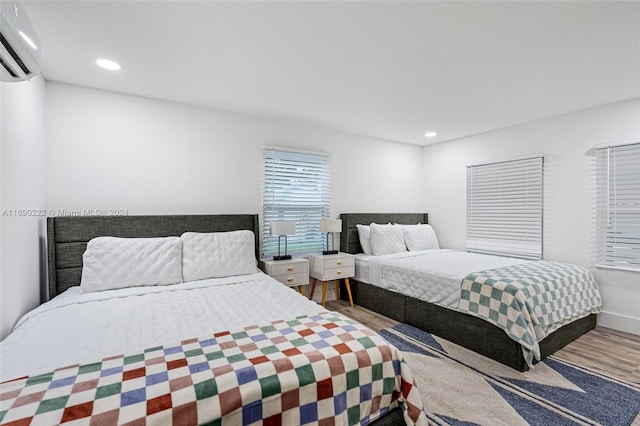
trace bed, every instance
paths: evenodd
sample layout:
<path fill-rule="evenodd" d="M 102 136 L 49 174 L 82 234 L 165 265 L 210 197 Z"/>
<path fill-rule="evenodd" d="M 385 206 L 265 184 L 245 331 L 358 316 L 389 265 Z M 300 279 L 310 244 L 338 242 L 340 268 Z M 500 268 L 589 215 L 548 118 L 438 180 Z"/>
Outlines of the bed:
<path fill-rule="evenodd" d="M 457 281 L 455 306 L 451 305 L 451 294 L 424 296 L 416 292 L 421 283 L 412 286 L 403 285 L 402 280 L 386 288 L 371 283 L 373 277 L 367 277 L 367 256 L 363 256 L 357 225 L 382 224 L 392 224 L 411 225 L 428 223 L 428 215 L 421 213 L 354 213 L 342 215 L 341 250 L 356 255 L 356 276 L 351 282 L 353 295 L 357 304 L 394 319 L 417 327 L 486 356 L 520 371 L 528 371 L 533 365 L 595 327 L 600 298 L 595 281 L 589 283 L 589 306 L 572 320 L 555 328 L 540 340 L 532 343 L 532 347 L 508 334 L 508 328 L 498 326 L 497 322 L 489 322 L 489 318 L 482 318 L 468 306 L 475 305 L 460 297 L 466 290 L 475 289 L 484 279 L 490 285 L 494 276 L 487 277 L 481 274 L 462 275 L 463 279 Z M 484 256 L 452 251 L 448 255 L 441 250 L 436 253 L 417 253 L 415 257 L 438 259 L 438 269 L 443 269 L 452 256 Z M 521 260 L 498 258 L 499 265 L 493 263 L 477 272 L 512 271 L 519 269 Z M 416 266 L 414 261 L 403 260 L 392 260 L 386 268 L 396 268 L 404 262 Z M 528 262 L 561 269 L 564 265 L 547 262 Z M 585 276 L 590 275 L 585 269 L 572 265 L 567 265 L 580 270 Z M 387 269 L 401 277 L 402 269 Z M 449 281 L 456 275 L 445 271 Z M 437 275 L 430 280 L 444 280 Z M 472 267 L 469 272 L 476 271 Z"/>
<path fill-rule="evenodd" d="M 375 333 L 355 321 L 323 308 L 256 269 L 259 228 L 257 215 L 186 215 L 178 216 L 86 217 L 47 218 L 48 301 L 24 316 L 0 346 L 0 424 L 207 424 L 426 424 L 419 393 L 401 353 Z"/>

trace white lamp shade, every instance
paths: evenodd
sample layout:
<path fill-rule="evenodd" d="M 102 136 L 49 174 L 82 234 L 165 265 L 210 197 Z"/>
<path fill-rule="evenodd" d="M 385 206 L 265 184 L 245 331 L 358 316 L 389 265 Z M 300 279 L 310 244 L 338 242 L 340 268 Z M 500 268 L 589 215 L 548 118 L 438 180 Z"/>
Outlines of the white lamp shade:
<path fill-rule="evenodd" d="M 322 232 L 341 232 L 342 223 L 342 219 L 321 219 L 319 223 L 319 230 Z"/>
<path fill-rule="evenodd" d="M 296 221 L 275 221 L 270 223 L 270 233 L 272 236 L 293 235 L 296 233 Z"/>

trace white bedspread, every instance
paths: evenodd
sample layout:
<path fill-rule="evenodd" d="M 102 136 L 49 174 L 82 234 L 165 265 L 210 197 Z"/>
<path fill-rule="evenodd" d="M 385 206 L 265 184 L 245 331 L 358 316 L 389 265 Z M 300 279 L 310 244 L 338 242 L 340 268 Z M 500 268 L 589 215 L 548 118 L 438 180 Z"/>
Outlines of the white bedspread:
<path fill-rule="evenodd" d="M 29 374 L 40 373 L 75 363 L 89 362 L 106 356 L 141 350 L 155 345 L 176 342 L 187 338 L 205 336 L 215 332 L 248 325 L 268 323 L 274 320 L 322 312 L 327 310 L 261 272 L 251 275 L 196 281 L 157 287 L 137 287 L 82 294 L 78 287 L 74 287 L 25 315 L 6 339 L 0 343 L 0 382 Z"/>
<path fill-rule="evenodd" d="M 378 256 L 368 256 L 361 254 L 356 255 L 356 279 L 374 285 L 418 299 L 456 310 L 460 296 L 461 281 L 470 273 L 495 268 L 514 265 L 527 262 L 526 260 L 441 249 L 397 253 Z"/>

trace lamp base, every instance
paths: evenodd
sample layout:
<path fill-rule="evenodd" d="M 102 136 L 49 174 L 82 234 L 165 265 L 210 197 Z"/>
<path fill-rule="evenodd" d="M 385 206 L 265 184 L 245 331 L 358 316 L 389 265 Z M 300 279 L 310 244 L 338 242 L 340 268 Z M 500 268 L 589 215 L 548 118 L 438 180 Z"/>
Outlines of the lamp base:
<path fill-rule="evenodd" d="M 338 251 L 336 250 L 325 250 L 321 253 L 324 255 L 329 255 L 338 254 Z"/>
<path fill-rule="evenodd" d="M 274 260 L 276 261 L 281 260 L 288 260 L 292 258 L 292 256 L 290 255 L 282 255 L 278 256 L 274 256 L 273 259 Z"/>

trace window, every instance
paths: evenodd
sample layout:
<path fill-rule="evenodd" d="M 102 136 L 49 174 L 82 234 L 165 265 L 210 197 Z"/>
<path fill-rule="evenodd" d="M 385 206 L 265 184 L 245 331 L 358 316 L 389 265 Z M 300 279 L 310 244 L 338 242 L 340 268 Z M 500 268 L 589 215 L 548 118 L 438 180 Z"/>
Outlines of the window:
<path fill-rule="evenodd" d="M 596 266 L 601 267 L 636 271 L 640 271 L 640 141 L 632 141 L 618 144 L 605 146 L 596 148 L 596 252 Z"/>
<path fill-rule="evenodd" d="M 326 235 L 319 232 L 319 220 L 330 216 L 330 187 L 329 154 L 313 153 L 276 148 L 264 148 L 263 153 L 263 256 L 271 256 L 278 253 L 278 238 L 269 235 L 269 225 L 272 221 L 291 220 L 296 221 L 296 234 L 288 237 L 288 254 L 305 255 L 323 250 Z"/>
<path fill-rule="evenodd" d="M 467 166 L 467 232 L 466 243 L 468 251 L 482 253 L 503 255 L 538 260 L 542 258 L 543 177 L 543 156 L 538 155 L 520 159 Z"/>

